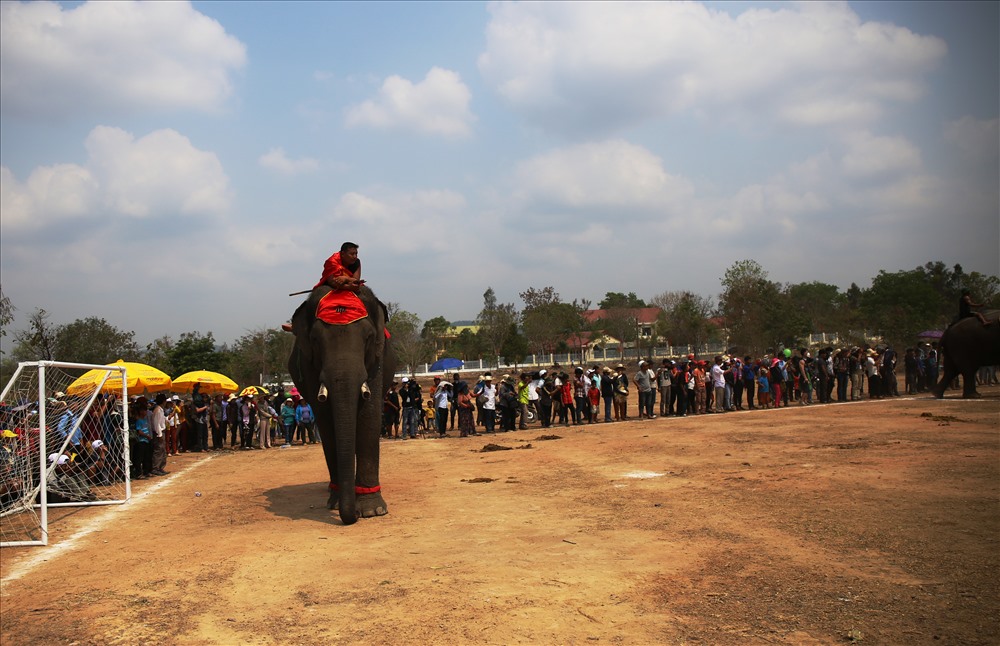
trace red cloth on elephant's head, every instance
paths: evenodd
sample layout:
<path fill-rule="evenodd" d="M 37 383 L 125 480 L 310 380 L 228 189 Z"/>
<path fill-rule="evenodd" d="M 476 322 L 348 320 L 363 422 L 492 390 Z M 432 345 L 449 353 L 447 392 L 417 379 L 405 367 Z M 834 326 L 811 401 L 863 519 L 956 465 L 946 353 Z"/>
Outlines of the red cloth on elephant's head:
<path fill-rule="evenodd" d="M 332 290 L 322 298 L 317 305 L 316 318 L 330 324 L 343 325 L 365 318 L 368 314 L 366 307 L 355 293 L 345 290 Z"/>

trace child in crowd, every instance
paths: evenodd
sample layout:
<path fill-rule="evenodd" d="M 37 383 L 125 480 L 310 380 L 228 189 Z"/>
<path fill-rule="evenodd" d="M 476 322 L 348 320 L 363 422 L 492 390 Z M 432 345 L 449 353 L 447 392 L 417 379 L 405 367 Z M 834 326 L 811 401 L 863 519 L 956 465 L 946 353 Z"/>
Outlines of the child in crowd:
<path fill-rule="evenodd" d="M 770 408 L 770 382 L 768 374 L 769 370 L 765 367 L 761 367 L 759 372 L 758 383 L 758 403 L 761 408 Z"/>
<path fill-rule="evenodd" d="M 422 427 L 424 431 L 436 430 L 437 419 L 435 413 L 435 402 L 433 398 L 428 398 L 424 403 L 425 408 L 423 412 Z"/>
<path fill-rule="evenodd" d="M 598 411 L 601 399 L 601 391 L 597 384 L 596 380 L 592 380 L 587 394 L 590 408 L 589 423 L 594 423 L 599 421 Z"/>

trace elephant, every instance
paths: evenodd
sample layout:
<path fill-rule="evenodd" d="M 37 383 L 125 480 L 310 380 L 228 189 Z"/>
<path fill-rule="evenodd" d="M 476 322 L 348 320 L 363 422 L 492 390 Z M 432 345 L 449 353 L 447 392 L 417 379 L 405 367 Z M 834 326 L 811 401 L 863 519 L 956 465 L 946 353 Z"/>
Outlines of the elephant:
<path fill-rule="evenodd" d="M 961 319 L 946 329 L 940 342 L 944 365 L 943 375 L 934 389 L 934 395 L 938 398 L 942 398 L 950 383 L 961 373 L 963 380 L 963 398 L 972 398 L 979 397 L 976 387 L 976 373 L 979 367 L 1000 364 L 1000 323 L 998 319 L 1000 310 L 983 311 L 984 316 L 990 323 L 984 326 L 977 317 L 969 317 Z"/>
<path fill-rule="evenodd" d="M 389 510 L 382 496 L 379 478 L 379 446 L 384 392 L 390 386 L 395 370 L 394 353 L 385 327 L 388 316 L 385 307 L 367 286 L 361 286 L 357 294 L 368 313 L 358 320 L 343 324 L 329 324 L 317 318 L 317 307 L 321 299 L 332 291 L 327 285 L 318 285 L 293 314 L 291 325 L 295 340 L 288 364 L 290 375 L 300 393 L 313 408 L 315 422 L 319 431 L 330 477 L 330 494 L 327 504 L 328 509 L 337 509 L 344 525 L 353 524 L 358 517 L 372 517 L 386 514 Z"/>

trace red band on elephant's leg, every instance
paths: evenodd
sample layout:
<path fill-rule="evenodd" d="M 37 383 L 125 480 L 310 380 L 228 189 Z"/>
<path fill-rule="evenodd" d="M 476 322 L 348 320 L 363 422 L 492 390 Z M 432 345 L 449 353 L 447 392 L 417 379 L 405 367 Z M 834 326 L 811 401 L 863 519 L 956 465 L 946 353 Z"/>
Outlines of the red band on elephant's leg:
<path fill-rule="evenodd" d="M 366 494 L 379 493 L 381 489 L 380 485 L 377 485 L 373 487 L 367 487 L 355 486 L 355 494 Z M 329 488 L 334 491 L 339 491 L 339 486 L 332 482 L 329 484 Z"/>

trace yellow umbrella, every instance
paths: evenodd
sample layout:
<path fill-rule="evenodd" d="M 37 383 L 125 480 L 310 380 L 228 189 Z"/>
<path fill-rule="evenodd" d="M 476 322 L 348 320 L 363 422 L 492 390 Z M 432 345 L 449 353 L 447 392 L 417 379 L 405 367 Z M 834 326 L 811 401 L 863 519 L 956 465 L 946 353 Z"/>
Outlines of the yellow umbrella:
<path fill-rule="evenodd" d="M 165 373 L 149 365 L 119 360 L 108 366 L 125 366 L 127 375 L 127 385 L 130 392 L 135 390 L 147 392 L 170 390 L 172 385 L 170 377 Z M 84 395 L 92 392 L 108 372 L 100 369 L 94 369 L 87 372 L 68 386 L 65 392 L 69 395 Z M 111 393 L 122 392 L 122 380 L 118 371 L 114 371 L 104 384 L 101 390 L 105 393 Z"/>
<path fill-rule="evenodd" d="M 216 372 L 204 370 L 198 370 L 186 373 L 172 380 L 172 390 L 180 392 L 191 392 L 195 384 L 201 384 L 200 392 L 207 394 L 232 393 L 239 389 L 237 383 L 225 375 Z"/>
<path fill-rule="evenodd" d="M 261 386 L 248 386 L 240 392 L 240 396 L 253 395 L 253 396 L 270 395 L 270 392 L 265 388 Z"/>

